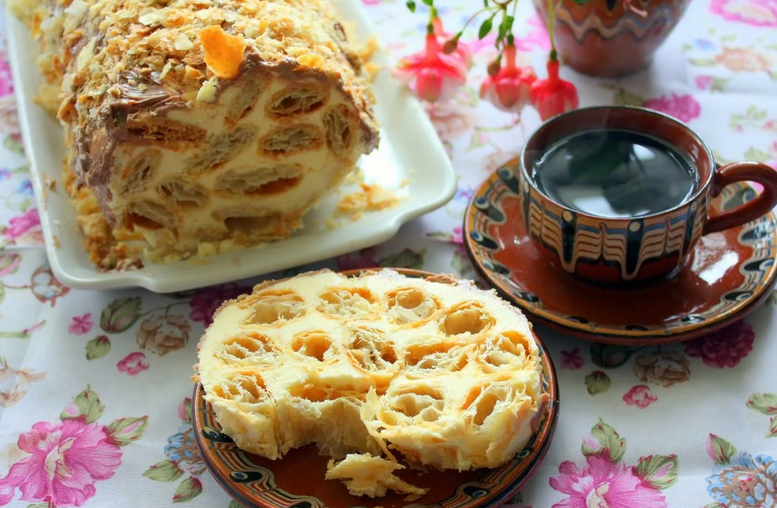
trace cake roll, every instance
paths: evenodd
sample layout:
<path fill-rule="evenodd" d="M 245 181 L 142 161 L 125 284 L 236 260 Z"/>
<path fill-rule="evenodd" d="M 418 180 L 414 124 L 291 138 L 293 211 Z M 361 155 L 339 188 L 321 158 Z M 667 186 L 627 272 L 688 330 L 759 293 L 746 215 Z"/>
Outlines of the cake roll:
<path fill-rule="evenodd" d="M 116 259 L 106 260 L 105 237 L 145 240 L 151 260 L 168 260 L 253 245 L 287 237 L 302 225 L 303 215 L 342 182 L 363 154 L 369 154 L 380 142 L 372 107 L 373 99 L 359 58 L 330 0 L 14 0 L 13 8 L 29 25 L 40 46 L 39 66 L 46 82 L 39 101 L 55 113 L 65 128 L 66 170 L 71 173 L 73 198 L 82 201 L 80 223 L 88 237 L 98 237 L 96 262 L 106 268 L 115 267 Z M 82 204 L 91 198 L 93 206 Z"/>
<path fill-rule="evenodd" d="M 315 443 L 323 454 L 333 457 L 326 478 L 342 480 L 354 495 L 383 496 L 389 490 L 418 495 L 424 492 L 394 477 L 394 471 L 408 466 L 458 470 L 501 467 L 523 449 L 538 429 L 550 397 L 543 388 L 540 351 L 525 315 L 490 291 L 483 291 L 466 281 L 440 282 L 407 277 L 387 269 L 352 278 L 325 270 L 261 284 L 250 293 L 222 304 L 199 344 L 195 380 L 201 383 L 223 431 L 243 450 L 274 460 L 282 458 L 289 450 Z"/>

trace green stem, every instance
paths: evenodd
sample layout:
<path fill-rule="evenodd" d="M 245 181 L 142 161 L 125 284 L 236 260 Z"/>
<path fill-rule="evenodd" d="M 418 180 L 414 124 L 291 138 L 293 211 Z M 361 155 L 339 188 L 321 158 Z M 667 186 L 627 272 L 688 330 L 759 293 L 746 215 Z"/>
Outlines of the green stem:
<path fill-rule="evenodd" d="M 148 311 L 142 313 L 138 315 L 138 318 L 144 317 L 159 311 L 164 310 L 164 317 L 168 316 L 171 308 L 177 305 L 187 305 L 190 303 L 187 301 L 183 301 L 179 302 L 175 302 L 162 307 L 152 309 Z"/>
<path fill-rule="evenodd" d="M 551 46 L 550 60 L 554 62 L 557 58 L 554 39 L 554 35 L 555 9 L 554 0 L 548 0 L 548 25 L 549 35 Z"/>

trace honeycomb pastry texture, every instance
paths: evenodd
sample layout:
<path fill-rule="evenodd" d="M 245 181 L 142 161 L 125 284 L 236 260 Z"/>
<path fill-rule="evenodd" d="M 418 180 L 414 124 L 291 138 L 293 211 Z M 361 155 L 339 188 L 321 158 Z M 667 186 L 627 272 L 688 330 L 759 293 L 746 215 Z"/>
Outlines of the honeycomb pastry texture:
<path fill-rule="evenodd" d="M 537 430 L 549 397 L 542 389 L 540 354 L 527 318 L 491 291 L 482 291 L 468 281 L 437 282 L 403 276 L 392 270 L 371 271 L 351 278 L 325 270 L 256 285 L 252 293 L 222 304 L 199 344 L 194 380 L 201 382 L 223 430 L 241 449 L 276 460 L 292 449 L 315 442 L 322 454 L 346 461 L 330 464 L 329 477 L 349 480 L 353 494 L 379 495 L 392 485 L 404 492 L 387 460 L 426 468 L 463 470 L 500 467 L 522 449 Z M 348 454 L 368 454 L 360 458 Z"/>
<path fill-rule="evenodd" d="M 116 261 L 107 260 L 106 233 L 143 241 L 150 260 L 163 261 L 227 251 L 284 238 L 301 227 L 304 214 L 339 185 L 364 153 L 369 154 L 380 142 L 372 107 L 373 97 L 362 69 L 363 64 L 329 0 L 10 0 L 10 7 L 27 23 L 39 44 L 38 66 L 45 80 L 39 101 L 63 124 L 67 159 L 65 172 L 74 178 L 71 196 L 80 212 L 93 199 L 99 211 L 79 221 L 102 268 L 115 268 Z"/>

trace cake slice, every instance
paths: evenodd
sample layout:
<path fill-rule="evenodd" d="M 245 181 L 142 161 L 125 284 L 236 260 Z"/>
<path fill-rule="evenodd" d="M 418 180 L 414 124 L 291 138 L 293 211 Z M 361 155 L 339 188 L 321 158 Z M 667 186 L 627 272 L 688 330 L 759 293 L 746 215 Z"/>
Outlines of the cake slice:
<path fill-rule="evenodd" d="M 361 61 L 350 44 L 329 0 L 174 0 L 154 2 L 134 0 L 14 0 L 15 11 L 27 21 L 40 44 L 39 66 L 47 82 L 40 99 L 64 124 L 72 194 L 83 214 L 93 215 L 80 221 L 84 231 L 100 231 L 99 240 L 92 242 L 96 261 L 108 269 L 116 264 L 104 239 L 107 228 L 115 239 L 141 239 L 147 242 L 151 259 L 177 259 L 285 238 L 302 225 L 302 215 L 344 180 L 362 154 L 368 154 L 378 145 L 379 137 Z"/>

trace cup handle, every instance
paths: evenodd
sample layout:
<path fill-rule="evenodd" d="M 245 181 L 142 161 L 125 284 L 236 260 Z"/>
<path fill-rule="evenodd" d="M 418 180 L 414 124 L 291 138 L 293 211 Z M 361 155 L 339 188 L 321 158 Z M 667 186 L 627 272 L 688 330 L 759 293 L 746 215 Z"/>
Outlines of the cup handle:
<path fill-rule="evenodd" d="M 703 234 L 707 234 L 724 230 L 741 225 L 756 219 L 764 215 L 777 205 L 777 171 L 771 167 L 761 163 L 753 162 L 738 162 L 728 164 L 715 171 L 711 196 L 715 197 L 728 185 L 741 181 L 752 181 L 761 184 L 764 188 L 762 193 L 749 202 L 727 211 L 710 217 L 705 226 Z"/>

